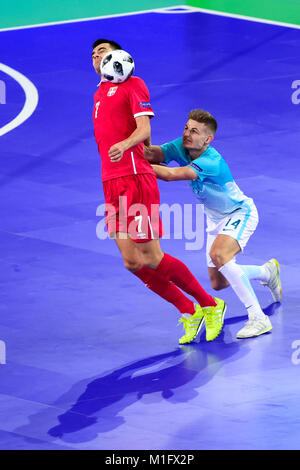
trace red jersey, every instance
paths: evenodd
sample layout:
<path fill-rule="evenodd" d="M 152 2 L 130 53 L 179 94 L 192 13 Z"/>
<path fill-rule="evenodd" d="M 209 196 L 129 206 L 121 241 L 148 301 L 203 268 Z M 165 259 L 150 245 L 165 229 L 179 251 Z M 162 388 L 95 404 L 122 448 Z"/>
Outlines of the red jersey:
<path fill-rule="evenodd" d="M 151 106 L 149 92 L 143 80 L 138 77 L 132 76 L 126 81 L 119 84 L 115 84 L 109 81 L 102 81 L 94 97 L 95 102 L 93 112 L 94 130 L 95 136 L 102 162 L 102 181 L 134 174 L 154 173 L 150 163 L 145 159 L 143 149 L 144 144 L 141 143 L 124 152 L 122 159 L 117 162 L 111 162 L 108 153 L 110 149 L 113 145 L 126 139 L 136 130 L 136 123 L 135 118 L 142 115 L 155 116 Z"/>

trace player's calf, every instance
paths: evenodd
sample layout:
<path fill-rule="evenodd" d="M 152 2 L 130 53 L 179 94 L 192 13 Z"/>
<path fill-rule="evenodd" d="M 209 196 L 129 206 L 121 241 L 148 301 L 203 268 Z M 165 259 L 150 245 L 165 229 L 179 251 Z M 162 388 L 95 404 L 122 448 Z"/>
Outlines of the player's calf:
<path fill-rule="evenodd" d="M 229 283 L 226 283 L 222 281 L 221 282 L 217 280 L 213 280 L 212 282 L 211 280 L 211 285 L 214 290 L 217 291 L 223 290 L 223 289 L 228 287 L 229 285 Z"/>
<path fill-rule="evenodd" d="M 156 269 L 158 267 L 164 256 L 164 254 L 161 249 L 159 240 L 155 239 L 144 243 L 136 243 L 136 247 L 139 252 L 144 266 L 152 269 Z"/>
<path fill-rule="evenodd" d="M 216 269 L 218 268 L 213 268 L 209 267 L 209 276 L 212 288 L 217 291 L 221 290 L 228 287 L 230 285 L 226 278 Z"/>
<path fill-rule="evenodd" d="M 141 256 L 137 248 L 135 243 L 128 237 L 127 239 L 120 237 L 117 233 L 116 242 L 122 256 L 124 267 L 131 272 L 135 272 L 141 269 L 143 265 L 143 261 Z"/>

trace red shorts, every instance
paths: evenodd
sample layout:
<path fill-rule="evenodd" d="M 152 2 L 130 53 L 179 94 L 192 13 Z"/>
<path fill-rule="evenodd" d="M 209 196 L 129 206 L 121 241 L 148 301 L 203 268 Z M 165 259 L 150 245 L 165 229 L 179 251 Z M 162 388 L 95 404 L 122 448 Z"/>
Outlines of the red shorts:
<path fill-rule="evenodd" d="M 105 199 L 106 221 L 109 237 L 114 238 L 117 232 L 121 232 L 125 234 L 129 234 L 133 241 L 138 242 L 145 242 L 162 237 L 163 231 L 161 220 L 159 214 L 160 196 L 156 176 L 152 174 L 143 174 L 131 175 L 117 178 L 103 182 L 103 187 Z"/>

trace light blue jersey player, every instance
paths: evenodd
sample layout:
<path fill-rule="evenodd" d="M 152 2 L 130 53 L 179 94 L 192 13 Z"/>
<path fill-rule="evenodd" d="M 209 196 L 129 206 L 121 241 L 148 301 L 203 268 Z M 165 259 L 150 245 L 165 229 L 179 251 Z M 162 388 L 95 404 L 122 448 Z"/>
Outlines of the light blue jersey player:
<path fill-rule="evenodd" d="M 196 196 L 204 206 L 207 217 L 216 223 L 222 220 L 229 215 L 241 209 L 249 215 L 256 210 L 252 199 L 244 195 L 235 182 L 227 164 L 220 154 L 212 147 L 208 145 L 205 151 L 198 158 L 192 159 L 188 151 L 183 145 L 183 137 L 182 137 L 161 146 L 164 156 L 164 162 L 168 165 L 171 161 L 175 161 L 182 167 L 188 166 L 193 169 L 196 175 L 192 175 L 196 178 L 190 181 L 190 185 L 193 191 Z M 235 224 L 233 230 L 241 234 L 242 230 L 242 223 Z"/>
<path fill-rule="evenodd" d="M 145 147 L 145 156 L 152 164 L 157 177 L 166 181 L 188 180 L 194 194 L 203 205 L 207 218 L 207 237 L 206 252 L 209 275 L 212 286 L 215 290 L 220 290 L 230 285 L 244 305 L 248 312 L 249 319 L 246 324 L 237 334 L 237 338 L 246 338 L 260 335 L 271 330 L 272 326 L 269 317 L 264 314 L 257 298 L 250 283 L 250 279 L 257 279 L 270 288 L 274 301 L 279 302 L 282 295 L 282 291 L 279 274 L 279 264 L 274 258 L 261 266 L 241 266 L 236 263 L 235 256 L 244 249 L 250 237 L 254 232 L 258 223 L 258 214 L 253 200 L 242 192 L 235 182 L 227 164 L 218 151 L 210 145 L 214 137 L 217 127 L 217 122 L 211 114 L 205 111 L 197 109 L 190 112 L 182 137 L 160 146 Z M 170 167 L 156 164 L 168 164 L 172 161 L 178 162 L 179 167 Z"/>

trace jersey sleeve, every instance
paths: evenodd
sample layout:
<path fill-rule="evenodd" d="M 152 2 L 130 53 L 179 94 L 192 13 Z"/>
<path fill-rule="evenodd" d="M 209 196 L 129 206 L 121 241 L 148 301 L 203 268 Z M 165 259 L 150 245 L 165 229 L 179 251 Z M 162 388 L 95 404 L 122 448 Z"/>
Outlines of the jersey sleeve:
<path fill-rule="evenodd" d="M 161 145 L 162 150 L 164 155 L 165 163 L 168 164 L 172 161 L 175 161 L 182 165 L 182 158 L 183 160 L 182 151 L 182 138 L 178 138 L 168 143 Z"/>
<path fill-rule="evenodd" d="M 206 177 L 214 177 L 219 175 L 221 168 L 221 157 L 216 158 L 212 159 L 210 158 L 204 157 L 200 157 L 192 161 L 188 166 L 194 170 L 197 175 L 199 179 L 203 180 Z"/>
<path fill-rule="evenodd" d="M 145 115 L 149 116 L 150 118 L 154 116 L 154 112 L 150 100 L 150 96 L 149 91 L 144 81 L 138 77 L 131 77 L 135 79 L 131 82 L 129 90 L 129 99 L 130 105 L 134 118 Z"/>

